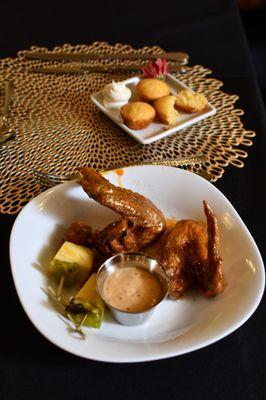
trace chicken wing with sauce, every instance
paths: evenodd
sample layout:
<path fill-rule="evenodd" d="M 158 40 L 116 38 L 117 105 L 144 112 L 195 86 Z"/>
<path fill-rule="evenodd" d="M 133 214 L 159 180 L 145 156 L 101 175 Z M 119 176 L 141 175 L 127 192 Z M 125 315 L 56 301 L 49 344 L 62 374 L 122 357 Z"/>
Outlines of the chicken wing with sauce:
<path fill-rule="evenodd" d="M 204 223 L 192 220 L 180 220 L 170 232 L 163 236 L 160 246 L 156 249 L 156 256 L 163 264 L 170 278 L 170 296 L 173 298 L 180 298 L 186 290 L 192 286 L 199 287 L 203 295 L 207 297 L 215 296 L 223 290 L 223 278 L 222 273 L 221 258 L 219 254 L 219 236 L 217 219 L 208 203 L 204 201 L 204 210 L 207 221 L 207 230 Z"/>
<path fill-rule="evenodd" d="M 66 237 L 74 237 L 77 241 L 78 233 L 79 229 L 83 236 L 87 240 L 95 243 L 98 248 L 104 255 L 109 256 L 124 251 L 139 251 L 156 239 L 165 230 L 165 220 L 161 211 L 148 199 L 143 196 L 128 189 L 118 187 L 112 184 L 93 168 L 85 167 L 79 170 L 81 176 L 79 182 L 86 193 L 93 199 L 102 205 L 111 209 L 121 215 L 120 219 L 110 224 L 102 230 L 92 233 L 89 227 L 75 223 L 68 230 Z"/>

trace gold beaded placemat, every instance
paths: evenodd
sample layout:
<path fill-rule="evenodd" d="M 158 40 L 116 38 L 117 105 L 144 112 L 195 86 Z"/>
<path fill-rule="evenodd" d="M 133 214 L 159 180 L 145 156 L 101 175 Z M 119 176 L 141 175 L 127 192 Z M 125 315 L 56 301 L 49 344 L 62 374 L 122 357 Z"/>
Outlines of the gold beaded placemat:
<path fill-rule="evenodd" d="M 65 62 L 27 60 L 22 50 L 17 57 L 0 60 L 0 88 L 6 78 L 14 83 L 14 95 L 9 115 L 9 125 L 16 133 L 16 139 L 0 150 L 0 213 L 16 214 L 31 198 L 39 194 L 42 189 L 32 175 L 32 167 L 47 172 L 58 174 L 73 173 L 76 166 L 88 165 L 101 169 L 137 161 L 165 160 L 181 156 L 186 156 L 204 153 L 209 160 L 205 167 L 214 176 L 214 180 L 221 178 L 224 172 L 224 168 L 230 164 L 240 168 L 244 166 L 243 159 L 249 154 L 238 146 L 251 146 L 255 133 L 244 129 L 239 117 L 243 114 L 242 110 L 233 107 L 239 96 L 227 94 L 220 90 L 222 83 L 215 79 L 205 77 L 212 72 L 201 66 L 188 67 L 185 74 L 172 74 L 191 88 L 204 94 L 217 110 L 215 115 L 172 136 L 144 146 L 137 143 L 123 132 L 120 128 L 97 109 L 90 99 L 90 94 L 99 90 L 112 80 L 121 81 L 135 74 L 130 72 L 122 73 L 99 73 L 50 75 L 31 73 L 26 70 L 31 67 L 56 65 L 60 66 Z M 162 52 L 161 47 L 145 47 L 137 50 L 127 45 L 110 45 L 104 42 L 96 42 L 91 45 L 66 45 L 54 48 L 52 52 L 92 52 L 125 53 L 129 52 L 158 54 Z M 104 65 L 125 64 L 130 61 L 101 61 L 85 61 L 86 65 Z M 31 47 L 31 51 L 48 52 L 47 48 Z M 188 168 L 197 172 L 200 166 Z M 0 96 L 0 105 L 3 105 L 3 96 Z"/>

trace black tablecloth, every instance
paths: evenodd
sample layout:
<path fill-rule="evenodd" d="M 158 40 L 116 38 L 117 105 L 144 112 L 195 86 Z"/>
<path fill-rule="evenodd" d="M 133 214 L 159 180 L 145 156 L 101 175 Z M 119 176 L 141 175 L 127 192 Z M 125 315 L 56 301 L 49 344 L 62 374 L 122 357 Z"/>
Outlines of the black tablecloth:
<path fill-rule="evenodd" d="M 248 227 L 259 247 L 264 258 L 266 249 L 265 232 L 266 221 L 264 208 L 266 203 L 264 186 L 266 162 L 265 151 L 265 117 L 262 103 L 237 7 L 233 0 L 176 1 L 160 2 L 144 1 L 140 3 L 120 2 L 98 2 L 94 0 L 96 4 L 84 3 L 77 1 L 69 5 L 56 2 L 20 2 L 4 2 L 1 6 L 0 43 L 1 57 L 15 56 L 17 51 L 35 44 L 50 47 L 65 43 L 90 43 L 96 40 L 131 44 L 135 47 L 156 44 L 167 50 L 183 50 L 190 54 L 192 64 L 201 64 L 213 69 L 213 76 L 224 81 L 224 90 L 240 96 L 238 106 L 246 111 L 242 119 L 246 128 L 256 131 L 257 135 L 243 169 L 228 167 L 222 179 L 215 184 L 233 204 Z M 2 303 L 0 338 L 0 399 L 25 399 L 38 398 L 74 399 L 84 398 L 101 400 L 112 397 L 119 399 L 171 399 L 175 398 L 200 399 L 265 399 L 265 360 L 266 305 L 264 299 L 255 313 L 246 324 L 224 339 L 208 347 L 189 354 L 161 361 L 138 364 L 106 364 L 78 358 L 57 348 L 41 336 L 26 317 L 15 292 L 9 265 L 8 246 L 10 231 L 15 218 L 7 215 L 0 215 L 1 237 L 1 267 L 0 290 Z"/>

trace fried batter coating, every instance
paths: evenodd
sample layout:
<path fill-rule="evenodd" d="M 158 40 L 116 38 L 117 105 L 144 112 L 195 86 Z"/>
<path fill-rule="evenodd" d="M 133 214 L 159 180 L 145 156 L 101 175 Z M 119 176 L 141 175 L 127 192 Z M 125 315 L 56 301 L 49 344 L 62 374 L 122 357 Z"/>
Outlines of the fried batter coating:
<path fill-rule="evenodd" d="M 64 236 L 64 240 L 80 245 L 84 246 L 88 246 L 93 240 L 94 239 L 93 234 L 91 227 L 80 221 L 74 221 L 69 227 L 66 232 Z"/>

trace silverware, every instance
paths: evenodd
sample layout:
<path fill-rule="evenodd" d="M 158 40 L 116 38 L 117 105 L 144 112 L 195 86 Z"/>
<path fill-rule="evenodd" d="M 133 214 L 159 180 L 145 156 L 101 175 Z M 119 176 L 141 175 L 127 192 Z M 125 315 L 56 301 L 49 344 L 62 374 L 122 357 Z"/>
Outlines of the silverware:
<path fill-rule="evenodd" d="M 162 58 L 168 60 L 175 61 L 183 65 L 187 64 L 189 59 L 189 55 L 183 52 L 168 52 L 156 54 L 152 54 L 148 53 L 144 54 L 131 53 L 127 54 L 122 54 L 98 53 L 74 53 L 66 52 L 62 53 L 44 52 L 36 52 L 26 51 L 23 55 L 27 58 L 39 60 L 52 60 L 56 61 L 65 60 L 70 60 L 74 61 L 81 60 L 97 60 L 101 59 L 110 60 L 155 60 L 158 58 Z"/>
<path fill-rule="evenodd" d="M 129 163 L 124 165 L 118 165 L 110 167 L 107 169 L 101 170 L 98 172 L 106 172 L 123 168 L 135 166 L 151 165 L 164 166 L 171 166 L 175 167 L 182 166 L 194 165 L 198 164 L 201 165 L 208 161 L 207 160 L 206 156 L 201 154 L 197 154 L 199 155 L 184 157 L 180 157 L 175 159 L 154 161 L 140 162 Z M 36 181 L 41 185 L 47 187 L 51 187 L 56 185 L 62 183 L 75 179 L 79 178 L 79 174 L 77 173 L 65 175 L 57 175 L 45 172 L 32 168 L 31 170 Z M 211 182 L 212 176 L 205 171 L 202 171 L 198 174 Z"/>
<path fill-rule="evenodd" d="M 70 73 L 72 74 L 93 72 L 98 73 L 108 73 L 112 72 L 133 71 L 140 71 L 143 65 L 137 64 L 133 64 L 131 65 L 125 65 L 103 66 L 85 66 L 81 65 L 73 66 L 53 67 L 42 67 L 28 68 L 27 71 L 30 72 L 39 73 L 52 74 L 50 73 L 61 74 Z M 167 67 L 169 72 L 179 72 L 184 73 L 186 70 L 183 65 L 171 65 Z"/>
<path fill-rule="evenodd" d="M 15 136 L 15 133 L 9 128 L 8 123 L 8 113 L 11 100 L 13 92 L 13 85 L 11 81 L 6 79 L 4 87 L 4 93 L 5 97 L 4 102 L 4 106 L 2 112 L 2 119 L 0 127 L 0 148 L 3 147 L 6 142 Z"/>

